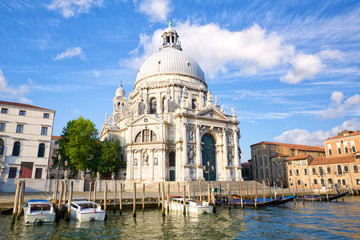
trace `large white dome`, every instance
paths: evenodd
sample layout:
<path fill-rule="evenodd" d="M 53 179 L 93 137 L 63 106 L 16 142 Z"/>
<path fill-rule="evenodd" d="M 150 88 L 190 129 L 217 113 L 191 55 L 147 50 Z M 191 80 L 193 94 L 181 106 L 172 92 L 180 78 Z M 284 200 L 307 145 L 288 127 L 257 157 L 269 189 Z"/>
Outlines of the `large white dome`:
<path fill-rule="evenodd" d="M 150 77 L 155 75 L 174 74 L 184 75 L 196 78 L 204 82 L 205 82 L 204 73 L 198 63 L 191 57 L 180 50 L 173 48 L 165 48 L 150 56 L 142 65 L 139 70 L 137 75 L 136 82 L 137 82 L 145 78 Z"/>

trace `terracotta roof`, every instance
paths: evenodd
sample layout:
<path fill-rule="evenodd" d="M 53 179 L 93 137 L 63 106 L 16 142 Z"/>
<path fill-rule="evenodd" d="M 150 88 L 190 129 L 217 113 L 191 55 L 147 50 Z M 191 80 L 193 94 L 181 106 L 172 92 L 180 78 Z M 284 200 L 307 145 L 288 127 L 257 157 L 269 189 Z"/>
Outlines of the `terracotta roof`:
<path fill-rule="evenodd" d="M 51 139 L 54 140 L 58 140 L 62 138 L 59 136 L 52 136 Z"/>
<path fill-rule="evenodd" d="M 284 154 L 280 153 L 276 153 L 272 155 L 271 158 L 276 157 L 289 157 L 289 155 Z"/>
<path fill-rule="evenodd" d="M 325 151 L 324 147 L 320 146 L 311 146 L 305 145 L 291 144 L 281 143 L 271 142 L 264 141 L 257 143 L 250 146 L 251 147 L 253 146 L 262 144 L 273 145 L 281 146 L 296 150 L 314 151 L 317 152 L 325 152 Z"/>
<path fill-rule="evenodd" d="M 28 104 L 19 103 L 13 102 L 4 101 L 0 101 L 0 104 L 7 105 L 15 106 L 19 107 L 32 108 L 46 110 L 52 111 L 56 112 L 54 110 L 43 108 L 36 106 Z"/>
<path fill-rule="evenodd" d="M 315 157 L 314 160 L 308 165 L 324 165 L 329 164 L 346 163 L 355 162 L 355 156 L 353 155 L 351 156 L 347 156 L 329 157 Z"/>
<path fill-rule="evenodd" d="M 251 165 L 247 162 L 243 162 L 245 163 L 241 163 L 241 167 L 246 168 L 247 168 Z"/>
<path fill-rule="evenodd" d="M 310 158 L 308 157 L 312 157 L 309 155 L 298 155 L 300 156 L 296 156 L 285 159 L 289 161 L 300 160 L 304 160 Z"/>
<path fill-rule="evenodd" d="M 327 139 L 324 141 L 330 140 L 342 138 L 346 138 L 348 137 L 360 135 L 360 131 L 359 130 L 355 131 L 344 130 L 344 132 L 343 130 L 340 134 L 339 132 L 338 135 Z"/>

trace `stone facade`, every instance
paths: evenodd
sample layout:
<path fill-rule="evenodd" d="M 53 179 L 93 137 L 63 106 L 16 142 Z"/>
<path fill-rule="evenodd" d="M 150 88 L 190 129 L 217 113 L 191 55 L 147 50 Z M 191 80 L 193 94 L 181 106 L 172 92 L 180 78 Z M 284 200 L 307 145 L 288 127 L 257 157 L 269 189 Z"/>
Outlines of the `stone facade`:
<path fill-rule="evenodd" d="M 240 162 L 240 148 L 238 143 L 240 136 L 235 110 L 231 115 L 226 114 L 224 108 L 219 106 L 217 96 L 214 103 L 210 90 L 208 91 L 203 72 L 200 67 L 194 59 L 182 52 L 178 34 L 170 25 L 162 35 L 163 41 L 159 51 L 147 59 L 139 69 L 134 88 L 127 99 L 122 85 L 117 89 L 113 102 L 113 111 L 112 116 L 107 115 L 100 135 L 102 140 L 120 140 L 123 147 L 123 159 L 127 162 L 126 179 L 132 181 L 156 181 L 175 180 L 179 181 L 202 180 L 209 177 L 213 180 L 242 180 Z"/>
<path fill-rule="evenodd" d="M 55 111 L 31 105 L 11 102 L 0 101 L 0 107 L 1 111 L 0 116 L 0 185 L 2 191 L 12 188 L 15 179 L 20 178 L 43 179 L 47 179 L 47 172 L 50 153 L 50 147 Z"/>
<path fill-rule="evenodd" d="M 313 158 L 308 156 L 304 156 L 301 158 L 288 158 L 288 169 L 290 186 L 294 188 L 320 188 L 324 189 L 343 188 L 360 189 L 360 174 L 358 169 L 360 166 L 360 131 L 351 131 L 345 130 L 334 137 L 324 140 L 325 149 L 326 153 L 326 157 L 317 157 Z"/>
<path fill-rule="evenodd" d="M 271 185 L 276 181 L 279 185 L 279 181 L 281 181 L 285 187 L 289 186 L 288 177 L 288 162 L 285 160 L 290 157 L 305 156 L 309 155 L 313 157 L 320 156 L 325 156 L 325 152 L 323 147 L 319 146 L 312 146 L 292 144 L 279 143 L 269 142 L 262 142 L 251 145 L 251 154 L 252 158 L 249 162 L 251 165 L 252 175 L 255 181 L 265 181 Z"/>

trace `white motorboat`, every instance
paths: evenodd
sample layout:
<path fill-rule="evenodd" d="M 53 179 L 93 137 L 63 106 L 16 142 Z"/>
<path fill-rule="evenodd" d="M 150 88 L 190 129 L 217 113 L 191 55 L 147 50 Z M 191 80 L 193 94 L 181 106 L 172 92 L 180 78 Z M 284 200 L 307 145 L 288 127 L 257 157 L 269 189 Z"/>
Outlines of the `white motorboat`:
<path fill-rule="evenodd" d="M 53 223 L 56 215 L 54 209 L 52 205 L 48 200 L 38 199 L 31 199 L 25 204 L 24 208 L 25 224 L 40 224 L 38 225 L 44 224 Z"/>
<path fill-rule="evenodd" d="M 186 205 L 186 213 L 189 214 L 195 214 L 195 215 L 199 214 L 203 214 L 212 213 L 213 211 L 213 206 L 210 206 L 208 202 L 204 201 L 199 201 L 191 199 L 185 199 Z M 172 198 L 168 201 L 170 202 L 169 206 L 169 210 L 172 211 L 179 212 L 183 212 L 183 198 Z M 165 202 L 164 207 L 167 208 L 167 200 L 165 200 Z"/>
<path fill-rule="evenodd" d="M 72 200 L 71 205 L 70 217 L 81 222 L 98 221 L 104 221 L 106 213 L 106 211 L 102 210 L 100 205 L 96 203 L 89 201 L 73 201 Z M 68 208 L 68 204 L 66 204 L 66 208 Z"/>

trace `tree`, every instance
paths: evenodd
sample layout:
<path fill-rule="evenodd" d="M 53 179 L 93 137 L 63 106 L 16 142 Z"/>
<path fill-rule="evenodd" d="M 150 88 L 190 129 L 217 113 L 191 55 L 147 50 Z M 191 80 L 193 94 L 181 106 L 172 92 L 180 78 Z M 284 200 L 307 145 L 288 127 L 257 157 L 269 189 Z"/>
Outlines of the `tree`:
<path fill-rule="evenodd" d="M 103 177 L 110 177 L 112 172 L 116 172 L 120 167 L 124 167 L 124 162 L 122 161 L 121 154 L 121 149 L 120 142 L 119 140 L 115 142 L 105 141 L 102 143 L 101 152 L 101 157 L 98 163 L 97 169 Z"/>
<path fill-rule="evenodd" d="M 85 172 L 90 171 L 90 173 L 95 174 L 97 170 L 98 163 L 101 156 L 101 143 L 98 136 L 98 132 L 96 128 L 95 129 L 95 124 L 88 119 L 84 119 L 83 117 L 79 117 L 78 119 L 69 121 L 62 131 L 61 138 L 59 141 L 59 148 L 58 152 L 61 157 L 60 162 L 61 160 L 63 167 L 67 161 L 67 165 L 65 168 L 70 170 L 73 173 L 79 171 L 83 171 Z"/>

